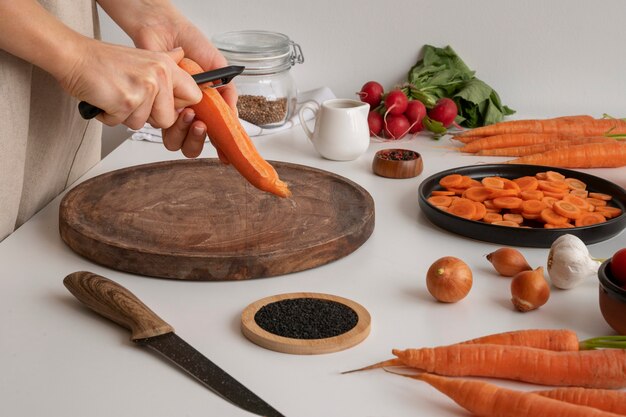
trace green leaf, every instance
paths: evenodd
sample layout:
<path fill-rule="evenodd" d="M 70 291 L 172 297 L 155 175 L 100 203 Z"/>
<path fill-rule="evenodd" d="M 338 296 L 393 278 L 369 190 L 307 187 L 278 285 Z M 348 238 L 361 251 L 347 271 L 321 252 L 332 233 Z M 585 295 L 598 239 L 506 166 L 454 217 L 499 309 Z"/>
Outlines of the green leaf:
<path fill-rule="evenodd" d="M 426 116 L 423 120 L 422 122 L 423 126 L 432 132 L 436 133 L 437 134 L 443 134 L 447 132 L 447 130 L 442 123 L 434 120 Z"/>
<path fill-rule="evenodd" d="M 484 82 L 475 77 L 475 72 L 469 68 L 450 46 L 439 48 L 426 44 L 423 48 L 423 57 L 408 71 L 407 78 L 409 86 L 407 90 L 410 98 L 422 101 L 427 108 L 432 108 L 440 98 L 447 97 L 452 98 L 457 104 L 458 110 L 457 123 L 466 127 L 476 127 L 501 121 L 506 116 L 512 114 L 516 111 L 503 104 L 497 92 Z M 434 121 L 430 121 L 430 125 L 437 133 L 441 133 L 443 126 L 437 126 Z"/>

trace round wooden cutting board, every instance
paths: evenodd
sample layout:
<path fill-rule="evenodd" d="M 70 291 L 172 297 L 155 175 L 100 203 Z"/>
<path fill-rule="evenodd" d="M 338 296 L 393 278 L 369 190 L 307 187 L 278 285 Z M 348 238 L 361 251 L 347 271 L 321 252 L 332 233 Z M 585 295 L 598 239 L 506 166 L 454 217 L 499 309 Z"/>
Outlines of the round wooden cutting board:
<path fill-rule="evenodd" d="M 110 172 L 85 181 L 68 192 L 61 202 L 59 223 L 61 238 L 75 252 L 95 262 L 115 269 L 148 276 L 192 280 L 238 280 L 281 275 L 322 265 L 350 254 L 368 239 L 374 228 L 374 202 L 369 193 L 357 184 L 333 173 L 305 166 L 282 162 L 272 162 L 282 180 L 288 183 L 293 195 L 287 200 L 253 188 L 232 166 L 221 164 L 216 158 L 168 161 L 136 166 Z"/>

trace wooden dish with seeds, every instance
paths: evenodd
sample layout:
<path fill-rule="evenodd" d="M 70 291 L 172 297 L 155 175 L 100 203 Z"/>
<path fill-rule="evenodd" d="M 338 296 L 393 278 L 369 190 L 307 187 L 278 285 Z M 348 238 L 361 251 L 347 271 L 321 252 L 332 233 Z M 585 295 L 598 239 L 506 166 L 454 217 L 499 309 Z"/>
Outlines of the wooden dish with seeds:
<path fill-rule="evenodd" d="M 419 153 L 411 150 L 403 149 L 384 149 L 377 152 L 374 157 L 372 164 L 372 169 L 375 174 L 383 177 L 401 179 L 411 178 L 419 175 L 423 170 L 423 161 Z"/>

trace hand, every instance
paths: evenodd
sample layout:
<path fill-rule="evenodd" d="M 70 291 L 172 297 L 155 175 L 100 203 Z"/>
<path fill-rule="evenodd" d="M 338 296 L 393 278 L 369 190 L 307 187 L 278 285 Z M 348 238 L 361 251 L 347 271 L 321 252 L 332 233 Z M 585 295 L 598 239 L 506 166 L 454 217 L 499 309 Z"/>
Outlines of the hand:
<path fill-rule="evenodd" d="M 201 98 L 201 92 L 191 77 L 184 71 L 178 67 L 177 62 L 185 55 L 182 49 L 165 52 L 155 52 L 109 44 L 102 42 L 86 40 L 82 52 L 68 73 L 60 79 L 61 84 L 72 95 L 95 105 L 104 110 L 97 118 L 104 123 L 111 126 L 122 124 L 134 129 L 142 128 L 147 120 L 154 127 L 169 128 L 180 118 L 176 109 L 197 103 Z"/>
<path fill-rule="evenodd" d="M 170 50 L 176 47 L 182 47 L 186 56 L 194 60 L 205 70 L 215 69 L 228 65 L 227 61 L 219 51 L 191 22 L 179 15 L 168 13 L 171 19 L 140 28 L 133 36 L 136 46 L 154 51 Z M 174 125 L 163 130 L 163 143 L 168 150 L 174 151 L 181 150 L 185 156 L 191 158 L 199 156 L 203 148 L 206 135 L 206 125 L 201 120 L 194 120 L 195 115 L 192 109 L 187 108 L 182 111 Z M 231 83 L 219 88 L 219 92 L 231 108 L 236 112 L 237 93 L 233 83 Z"/>

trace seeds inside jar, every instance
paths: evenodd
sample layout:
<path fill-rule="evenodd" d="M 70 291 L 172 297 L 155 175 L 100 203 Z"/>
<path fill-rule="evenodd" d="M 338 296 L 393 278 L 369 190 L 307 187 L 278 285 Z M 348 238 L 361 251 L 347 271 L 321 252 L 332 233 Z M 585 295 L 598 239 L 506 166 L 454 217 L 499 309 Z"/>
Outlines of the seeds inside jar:
<path fill-rule="evenodd" d="M 238 99 L 237 106 L 240 118 L 256 125 L 261 126 L 269 125 L 282 122 L 285 118 L 287 113 L 287 99 L 283 97 L 275 100 L 270 100 L 263 96 L 255 95 L 240 95 Z"/>

